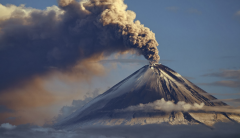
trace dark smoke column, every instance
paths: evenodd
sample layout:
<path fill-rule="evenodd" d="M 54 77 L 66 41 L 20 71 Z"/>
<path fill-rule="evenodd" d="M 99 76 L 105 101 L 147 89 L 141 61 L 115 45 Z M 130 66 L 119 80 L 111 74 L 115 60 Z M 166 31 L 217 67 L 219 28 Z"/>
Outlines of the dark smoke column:
<path fill-rule="evenodd" d="M 80 3 L 80 8 L 81 6 L 82 13 L 86 13 L 86 18 L 78 24 L 85 24 L 82 22 L 88 22 L 88 20 L 92 20 L 99 30 L 102 30 L 98 34 L 98 40 L 100 40 L 101 45 L 109 46 L 113 48 L 120 49 L 121 52 L 124 49 L 135 49 L 139 53 L 143 55 L 148 60 L 152 62 L 158 62 L 160 59 L 157 48 L 158 44 L 155 38 L 155 34 L 148 28 L 143 25 L 138 20 L 134 22 L 136 15 L 133 11 L 127 10 L 127 5 L 121 0 L 87 0 L 89 1 Z M 73 0 L 60 0 L 58 6 L 67 11 L 71 8 L 76 7 L 79 3 Z M 119 41 L 122 45 L 119 45 Z"/>

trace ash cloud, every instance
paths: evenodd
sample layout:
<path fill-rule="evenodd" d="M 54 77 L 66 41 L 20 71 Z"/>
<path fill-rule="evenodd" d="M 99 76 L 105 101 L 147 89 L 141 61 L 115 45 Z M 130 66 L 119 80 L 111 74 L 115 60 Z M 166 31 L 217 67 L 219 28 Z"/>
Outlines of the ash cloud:
<path fill-rule="evenodd" d="M 127 5 L 121 0 L 91 0 L 84 2 L 77 2 L 74 0 L 59 0 L 59 7 L 55 6 L 49 7 L 45 10 L 39 10 L 22 6 L 18 7 L 11 5 L 6 6 L 0 5 L 0 13 L 7 13 L 0 16 L 0 78 L 5 78 L 0 80 L 0 90 L 6 89 L 18 83 L 32 78 L 37 75 L 47 75 L 56 70 L 63 72 L 71 72 L 71 68 L 83 62 L 94 61 L 99 61 L 112 54 L 129 52 L 134 50 L 138 54 L 142 54 L 147 59 L 151 61 L 158 62 L 160 58 L 159 57 L 157 48 L 158 44 L 155 38 L 155 34 L 151 30 L 140 23 L 140 21 L 135 21 L 136 15 L 133 11 L 127 10 Z"/>

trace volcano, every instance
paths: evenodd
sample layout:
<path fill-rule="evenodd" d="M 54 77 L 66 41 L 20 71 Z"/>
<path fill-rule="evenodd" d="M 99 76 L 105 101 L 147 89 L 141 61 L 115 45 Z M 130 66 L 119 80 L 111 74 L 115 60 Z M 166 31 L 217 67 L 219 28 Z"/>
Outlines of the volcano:
<path fill-rule="evenodd" d="M 151 109 L 147 110 L 123 110 L 132 107 L 136 107 L 140 105 L 150 104 L 160 100 L 169 101 L 176 105 L 180 102 L 183 102 L 189 105 L 198 104 L 198 105 L 203 104 L 209 107 L 223 107 L 228 105 L 222 101 L 217 102 L 215 97 L 209 94 L 189 81 L 173 70 L 161 64 L 154 64 L 152 65 L 147 65 L 141 68 L 128 77 L 117 84 L 102 94 L 98 96 L 81 108 L 76 111 L 72 114 L 61 121 L 55 124 L 55 127 L 61 129 L 72 129 L 80 127 L 103 125 L 138 125 L 153 124 L 168 123 L 172 125 L 183 124 L 202 124 L 208 126 L 210 126 L 217 122 L 225 122 L 229 121 L 236 122 L 240 119 L 239 115 L 231 113 L 206 111 L 202 110 L 196 111 L 187 110 L 171 111 Z"/>

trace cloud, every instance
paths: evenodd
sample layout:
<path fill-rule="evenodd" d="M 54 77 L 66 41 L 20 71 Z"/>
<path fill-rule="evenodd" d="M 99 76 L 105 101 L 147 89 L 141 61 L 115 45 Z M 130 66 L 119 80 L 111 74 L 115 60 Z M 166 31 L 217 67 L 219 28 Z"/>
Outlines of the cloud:
<path fill-rule="evenodd" d="M 234 109 L 233 107 L 232 109 L 237 110 L 239 110 L 240 108 L 240 98 L 235 98 L 237 99 L 220 99 L 214 100 L 211 102 L 216 102 L 221 101 L 230 103 L 232 106 L 237 107 Z M 230 109 L 231 111 L 231 107 Z"/>
<path fill-rule="evenodd" d="M 207 84 L 209 85 L 222 86 L 235 88 L 240 87 L 240 81 L 225 80 L 221 81 L 219 81 Z"/>
<path fill-rule="evenodd" d="M 209 73 L 202 76 L 208 76 L 219 77 L 231 79 L 240 79 L 240 70 L 221 70 L 220 72 L 214 73 Z"/>
<path fill-rule="evenodd" d="M 12 125 L 8 123 L 3 123 L 5 124 L 1 124 L 1 128 L 9 129 L 13 129 L 17 126 L 13 125 Z"/>
<path fill-rule="evenodd" d="M 125 109 L 119 110 L 122 111 L 139 111 L 137 110 L 148 111 L 159 110 L 168 112 L 175 111 L 184 111 L 195 110 L 202 109 L 204 105 L 204 103 L 199 104 L 195 103 L 193 105 L 183 102 L 185 101 L 179 101 L 176 105 L 174 102 L 170 101 L 165 101 L 163 97 L 161 100 L 157 100 L 152 103 L 144 104 L 140 104 L 136 106 L 132 106 L 128 107 Z"/>
<path fill-rule="evenodd" d="M 88 97 L 86 97 L 82 100 L 73 100 L 71 105 L 69 106 L 64 106 L 62 107 L 58 116 L 54 117 L 53 123 L 55 123 L 63 119 L 76 111 L 76 110 L 81 108 L 90 101 L 97 96 L 103 92 L 99 89 L 95 89 L 92 93 L 92 96 Z"/>
<path fill-rule="evenodd" d="M 229 101 L 236 102 L 240 102 L 240 98 L 238 99 L 220 99 L 220 101 Z"/>
<path fill-rule="evenodd" d="M 220 95 L 229 96 L 236 95 L 240 95 L 240 93 L 201 93 L 201 95 Z"/>
<path fill-rule="evenodd" d="M 240 108 L 237 107 L 237 108 L 229 106 L 205 106 L 204 103 L 198 104 L 196 103 L 192 104 L 186 103 L 183 101 L 179 101 L 176 105 L 174 102 L 170 101 L 166 101 L 162 98 L 161 100 L 156 100 L 155 102 L 151 103 L 144 104 L 140 104 L 136 106 L 130 106 L 124 109 L 116 110 L 117 112 L 136 111 L 145 111 L 143 112 L 158 110 L 169 112 L 176 111 L 185 111 L 183 112 L 192 111 L 199 111 L 214 112 L 218 112 L 235 113 L 240 114 Z M 222 100 L 214 100 L 211 102 L 217 102 Z M 239 101 L 239 99 L 235 99 L 235 101 Z"/>
<path fill-rule="evenodd" d="M 0 105 L 0 113 L 8 112 L 12 113 L 10 112 L 14 112 L 14 110 L 10 109 L 3 105 Z"/>
<path fill-rule="evenodd" d="M 217 77 L 227 79 L 229 80 L 215 81 L 217 82 L 207 83 L 202 83 L 202 85 L 209 85 L 222 86 L 235 88 L 239 88 L 240 86 L 240 70 L 221 70 L 220 72 L 214 73 L 209 73 L 202 76 Z"/>
<path fill-rule="evenodd" d="M 202 12 L 196 9 L 192 8 L 191 8 L 186 11 L 189 13 L 201 15 L 202 13 Z"/>
<path fill-rule="evenodd" d="M 172 7 L 166 7 L 165 9 L 169 11 L 174 11 L 175 12 L 179 10 L 179 8 L 174 6 L 170 6 Z"/>
<path fill-rule="evenodd" d="M 107 60 L 102 60 L 99 62 L 104 64 L 105 63 L 116 63 L 129 64 L 138 63 L 136 64 L 141 64 L 145 65 L 150 63 L 146 60 L 132 59 L 105 59 Z"/>
<path fill-rule="evenodd" d="M 130 64 L 134 63 L 143 64 L 144 65 L 149 64 L 149 61 L 145 60 L 133 59 L 108 59 L 104 60 L 101 60 L 100 63 L 123 63 Z M 161 62 L 170 62 L 173 60 L 165 60 L 161 59 Z"/>
<path fill-rule="evenodd" d="M 11 130 L 0 128 L 0 137 L 9 138 L 24 138 L 28 137 L 41 138 L 77 138 L 81 137 L 86 138 L 155 138 L 159 137 L 174 138 L 182 138 L 189 137 L 200 138 L 204 137 L 211 138 L 238 138 L 240 135 L 239 128 L 240 130 L 240 125 L 235 123 L 218 123 L 214 125 L 214 129 L 210 129 L 202 125 L 178 125 L 160 124 L 129 126 L 113 126 L 97 127 L 81 128 L 78 130 L 74 131 L 56 130 L 50 127 L 43 127 L 28 125 L 20 125 L 15 128 Z"/>

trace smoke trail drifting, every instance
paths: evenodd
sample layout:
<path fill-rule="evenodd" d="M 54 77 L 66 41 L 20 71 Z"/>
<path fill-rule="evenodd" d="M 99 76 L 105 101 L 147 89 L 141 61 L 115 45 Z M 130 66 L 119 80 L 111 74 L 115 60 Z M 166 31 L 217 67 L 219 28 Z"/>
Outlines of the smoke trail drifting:
<path fill-rule="evenodd" d="M 83 61 L 96 60 L 100 60 L 109 55 L 115 53 L 121 53 L 134 50 L 143 55 L 147 59 L 158 63 L 159 59 L 157 47 L 159 45 L 155 39 L 155 34 L 150 29 L 145 27 L 138 21 L 134 21 L 136 14 L 132 11 L 126 10 L 127 6 L 122 0 L 90 0 L 86 2 L 77 2 L 74 0 L 59 0 L 59 7 L 55 6 L 49 7 L 45 10 L 39 10 L 31 8 L 26 8 L 23 6 L 17 7 L 13 5 L 7 6 L 0 5 L 0 79 L 0 90 L 10 87 L 14 84 L 37 75 L 45 75 L 50 72 L 51 72 L 52 68 L 62 71 L 72 71 L 70 69 Z"/>

